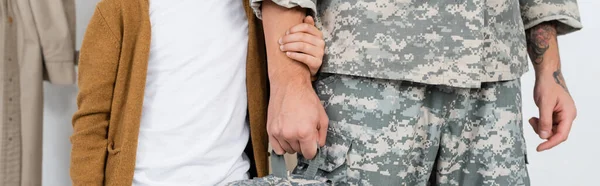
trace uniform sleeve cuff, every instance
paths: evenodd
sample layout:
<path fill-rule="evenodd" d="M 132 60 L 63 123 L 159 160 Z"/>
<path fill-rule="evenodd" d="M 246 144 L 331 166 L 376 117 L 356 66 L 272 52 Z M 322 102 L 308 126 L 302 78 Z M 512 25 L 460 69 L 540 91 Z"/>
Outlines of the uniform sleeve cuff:
<path fill-rule="evenodd" d="M 581 29 L 582 25 L 580 21 L 580 15 L 577 3 L 575 0 L 569 0 L 551 3 L 552 2 L 541 0 L 543 1 L 532 1 L 521 5 L 521 12 L 525 29 L 529 29 L 541 23 L 551 21 L 557 21 L 557 34 L 562 35 L 577 31 Z"/>
<path fill-rule="evenodd" d="M 307 9 L 309 9 L 311 14 L 316 17 L 316 0 L 271 0 L 275 3 L 280 6 L 287 8 L 301 7 Z M 250 0 L 251 4 L 251 8 L 252 8 L 256 16 L 260 19 L 262 19 L 262 13 L 261 9 L 262 1 L 264 0 Z"/>
<path fill-rule="evenodd" d="M 558 36 L 559 35 L 563 35 L 571 33 L 582 29 L 582 25 L 580 21 L 576 18 L 571 17 L 562 15 L 554 15 L 552 16 L 544 17 L 534 20 L 531 21 L 524 25 L 524 26 L 526 30 L 531 28 L 544 22 L 552 21 L 556 21 L 558 23 L 556 27 Z"/>

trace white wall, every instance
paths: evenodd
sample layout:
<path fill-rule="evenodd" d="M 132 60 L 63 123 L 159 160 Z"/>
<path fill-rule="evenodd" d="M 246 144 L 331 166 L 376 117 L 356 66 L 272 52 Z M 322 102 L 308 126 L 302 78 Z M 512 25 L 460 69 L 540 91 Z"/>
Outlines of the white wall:
<path fill-rule="evenodd" d="M 65 86 L 52 85 L 46 82 L 44 84 L 44 114 L 43 153 L 42 182 L 44 186 L 67 186 L 71 185 L 69 175 L 70 147 L 69 137 L 72 132 L 71 118 L 76 109 L 76 102 L 77 88 L 75 85 Z M 76 19 L 77 48 L 81 47 L 81 41 L 88 23 L 95 9 L 95 4 L 100 0 L 76 0 L 77 20 Z"/>
<path fill-rule="evenodd" d="M 600 154 L 600 141 L 597 133 L 600 129 L 600 93 L 600 58 L 596 55 L 600 54 L 598 44 L 600 40 L 600 0 L 578 0 L 584 29 L 579 32 L 559 38 L 563 72 L 568 86 L 578 109 L 578 117 L 575 122 L 568 141 L 556 148 L 546 152 L 538 153 L 534 150 L 541 141 L 534 133 L 527 122 L 525 128 L 530 162 L 529 169 L 533 186 L 583 186 L 598 185 L 598 177 L 600 173 L 600 162 L 598 158 Z M 534 73 L 530 72 L 522 78 L 523 87 L 524 119 L 539 115 L 533 100 Z"/>
<path fill-rule="evenodd" d="M 599 114 L 600 100 L 597 95 L 600 91 L 600 66 L 599 55 L 600 31 L 600 1 L 592 0 L 579 0 L 584 27 L 583 31 L 559 38 L 564 75 L 579 110 L 579 115 L 575 123 L 568 141 L 564 144 L 552 150 L 541 153 L 535 152 L 535 148 L 541 141 L 529 126 L 525 123 L 525 128 L 530 162 L 529 169 L 533 186 L 587 186 L 596 183 L 600 172 L 600 145 L 600 141 L 596 133 L 600 130 L 600 121 Z M 44 149 L 43 182 L 44 186 L 66 186 L 70 185 L 68 174 L 70 144 L 68 138 L 72 131 L 70 118 L 76 109 L 75 100 L 77 90 L 75 86 L 60 86 L 45 84 L 44 143 Z M 98 0 L 77 0 L 77 34 L 79 47 L 86 26 L 94 10 L 94 6 Z M 533 116 L 537 116 L 537 108 L 533 103 L 533 73 L 531 72 L 523 76 L 523 89 L 524 115 L 526 119 Z"/>

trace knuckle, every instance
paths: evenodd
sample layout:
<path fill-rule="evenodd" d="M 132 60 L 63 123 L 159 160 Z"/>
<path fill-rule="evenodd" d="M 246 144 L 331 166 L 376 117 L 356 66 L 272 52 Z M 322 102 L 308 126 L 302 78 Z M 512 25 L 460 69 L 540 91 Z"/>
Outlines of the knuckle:
<path fill-rule="evenodd" d="M 540 118 L 539 123 L 544 126 L 551 125 L 552 123 L 552 119 L 547 117 L 543 117 L 545 118 Z"/>
<path fill-rule="evenodd" d="M 309 45 L 305 43 L 302 43 L 300 46 L 301 50 L 305 50 L 309 48 Z"/>
<path fill-rule="evenodd" d="M 301 25 L 301 29 L 304 30 L 308 30 L 310 27 L 310 25 L 306 23 L 302 23 Z"/>
<path fill-rule="evenodd" d="M 271 129 L 267 127 L 267 133 L 269 136 L 273 136 L 273 133 Z"/>
<path fill-rule="evenodd" d="M 295 136 L 294 132 L 290 131 L 292 130 L 287 130 L 285 131 L 284 131 L 281 133 L 283 138 L 286 139 L 291 139 L 295 138 Z"/>
<path fill-rule="evenodd" d="M 270 130 L 266 131 L 273 136 L 278 137 L 281 135 L 281 131 L 279 129 L 275 128 L 270 128 Z"/>
<path fill-rule="evenodd" d="M 318 71 L 319 66 L 320 68 L 320 64 L 319 60 L 311 60 L 311 63 L 308 65 L 316 71 L 317 69 Z"/>
<path fill-rule="evenodd" d="M 293 37 L 291 35 L 287 35 L 282 37 L 282 42 L 283 44 L 287 43 L 291 40 L 293 40 Z"/>
<path fill-rule="evenodd" d="M 543 101 L 541 100 L 544 100 L 542 96 L 537 96 L 534 98 L 534 102 L 537 106 L 541 106 L 540 105 Z"/>
<path fill-rule="evenodd" d="M 310 135 L 310 130 L 298 130 L 296 133 L 297 137 L 300 139 L 308 139 L 306 138 L 310 137 L 311 133 Z"/>
<path fill-rule="evenodd" d="M 300 35 L 300 39 L 303 41 L 308 41 L 310 39 L 310 35 L 305 33 L 303 33 Z"/>
<path fill-rule="evenodd" d="M 318 42 L 319 46 L 322 46 L 324 49 L 325 43 L 326 42 L 322 39 L 319 39 Z"/>

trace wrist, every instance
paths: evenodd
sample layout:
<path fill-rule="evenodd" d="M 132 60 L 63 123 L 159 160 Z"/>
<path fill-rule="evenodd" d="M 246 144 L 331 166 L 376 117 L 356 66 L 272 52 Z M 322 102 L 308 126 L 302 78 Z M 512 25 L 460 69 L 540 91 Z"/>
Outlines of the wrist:
<path fill-rule="evenodd" d="M 303 73 L 299 72 L 287 73 L 279 72 L 281 73 L 273 72 L 269 72 L 269 80 L 271 88 L 272 89 L 277 89 L 283 87 L 307 86 L 312 86 L 311 82 L 311 78 L 309 73 Z"/>
<path fill-rule="evenodd" d="M 535 75 L 536 79 L 544 78 L 548 78 L 553 76 L 553 74 L 558 70 L 555 68 L 536 68 L 535 71 Z"/>

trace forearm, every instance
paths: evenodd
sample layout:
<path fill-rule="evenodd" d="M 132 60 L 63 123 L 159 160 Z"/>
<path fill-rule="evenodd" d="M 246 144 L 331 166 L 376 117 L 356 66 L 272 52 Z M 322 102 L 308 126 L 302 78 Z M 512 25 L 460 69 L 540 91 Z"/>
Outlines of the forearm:
<path fill-rule="evenodd" d="M 99 4 L 92 17 L 86 30 L 81 49 L 79 65 L 78 88 L 77 104 L 78 108 L 73 117 L 72 123 L 73 127 L 73 133 L 70 138 L 72 146 L 71 155 L 70 175 L 74 186 L 103 185 L 104 179 L 105 168 L 109 142 L 107 138 L 108 134 L 108 128 L 112 104 L 113 96 L 121 50 L 121 38 L 113 34 L 111 28 L 119 29 L 118 25 L 108 23 L 118 22 L 114 20 L 107 21 L 101 13 L 105 4 Z M 106 16 L 112 18 L 118 16 Z"/>
<path fill-rule="evenodd" d="M 310 72 L 308 67 L 301 63 L 295 61 L 286 56 L 285 53 L 281 51 L 278 41 L 282 36 L 284 36 L 287 30 L 296 25 L 301 23 L 305 16 L 305 11 L 301 8 L 294 8 L 290 9 L 282 7 L 274 3 L 270 0 L 265 0 L 262 5 L 263 23 L 267 53 L 268 65 L 268 73 L 272 88 L 277 88 L 278 85 L 287 84 L 291 82 L 310 82 Z"/>
<path fill-rule="evenodd" d="M 536 75 L 536 78 L 547 76 L 551 76 L 559 84 L 566 90 L 566 85 L 561 70 L 561 66 L 558 46 L 557 37 L 556 24 L 553 22 L 544 22 L 526 31 L 527 37 L 528 52 L 534 67 Z"/>

